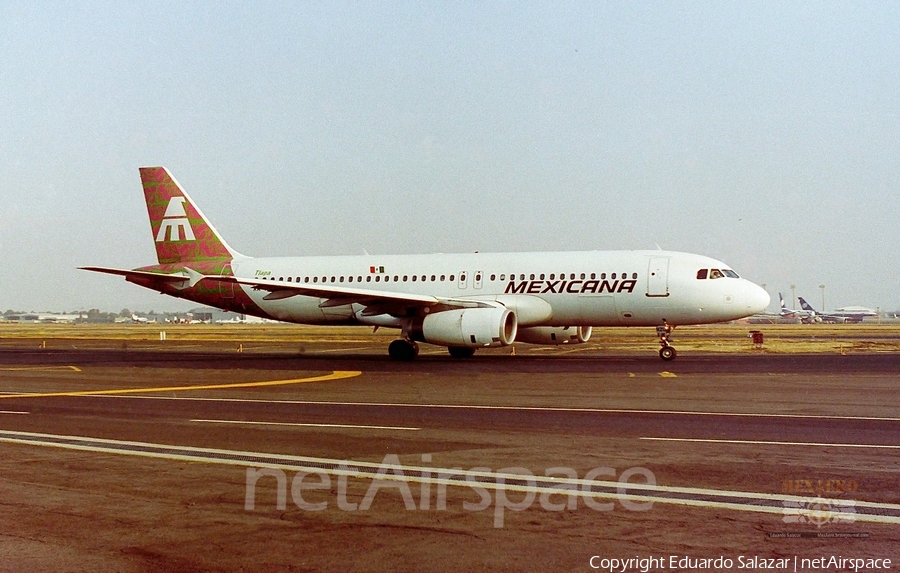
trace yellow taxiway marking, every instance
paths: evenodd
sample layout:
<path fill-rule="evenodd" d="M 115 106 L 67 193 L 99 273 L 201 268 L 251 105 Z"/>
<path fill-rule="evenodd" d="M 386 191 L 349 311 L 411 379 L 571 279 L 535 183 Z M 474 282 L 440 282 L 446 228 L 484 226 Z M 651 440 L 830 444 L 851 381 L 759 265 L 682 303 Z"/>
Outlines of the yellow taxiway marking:
<path fill-rule="evenodd" d="M 362 371 L 335 371 L 327 375 L 305 378 L 283 380 L 206 385 L 198 385 L 159 387 L 131 388 L 104 390 L 94 390 L 59 392 L 31 393 L 0 395 L 0 399 L 15 398 L 60 397 L 85 396 L 114 395 L 161 392 L 174 392 L 200 390 L 246 388 L 285 385 L 334 380 L 355 377 L 361 375 Z"/>
<path fill-rule="evenodd" d="M 51 371 L 68 370 L 76 372 L 81 372 L 81 369 L 75 366 L 24 366 L 22 367 L 0 367 L 0 371 Z"/>

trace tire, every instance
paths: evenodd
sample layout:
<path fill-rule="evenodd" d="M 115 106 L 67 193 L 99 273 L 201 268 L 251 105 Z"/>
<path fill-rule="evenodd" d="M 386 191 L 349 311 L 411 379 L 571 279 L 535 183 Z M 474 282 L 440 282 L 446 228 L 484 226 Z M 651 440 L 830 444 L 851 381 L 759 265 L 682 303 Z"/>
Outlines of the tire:
<path fill-rule="evenodd" d="M 448 351 L 451 357 L 459 359 L 463 359 L 472 357 L 475 352 L 475 348 L 465 347 L 448 347 Z"/>
<path fill-rule="evenodd" d="M 670 346 L 665 346 L 660 349 L 659 354 L 660 358 L 665 361 L 671 361 L 676 357 L 677 353 L 674 347 Z"/>
<path fill-rule="evenodd" d="M 398 339 L 390 343 L 388 350 L 389 355 L 391 359 L 401 361 L 412 361 L 418 353 L 418 345 L 402 339 Z"/>

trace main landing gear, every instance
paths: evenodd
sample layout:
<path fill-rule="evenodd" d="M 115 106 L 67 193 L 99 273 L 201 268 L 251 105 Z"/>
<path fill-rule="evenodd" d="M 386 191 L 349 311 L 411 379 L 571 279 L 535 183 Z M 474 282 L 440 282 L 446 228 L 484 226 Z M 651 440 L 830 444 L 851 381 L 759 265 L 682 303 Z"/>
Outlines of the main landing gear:
<path fill-rule="evenodd" d="M 398 339 L 390 343 L 388 350 L 390 358 L 401 361 L 411 361 L 419 354 L 419 347 L 416 342 L 404 339 Z"/>
<path fill-rule="evenodd" d="M 388 350 L 389 355 L 391 359 L 401 361 L 412 361 L 419 355 L 419 345 L 414 341 L 403 339 L 397 339 L 390 343 Z M 448 350 L 451 357 L 459 359 L 471 358 L 475 352 L 475 348 L 465 347 L 456 347 L 450 346 Z"/>
<path fill-rule="evenodd" d="M 670 325 L 664 320 L 662 325 L 656 327 L 657 336 L 659 337 L 659 342 L 661 346 L 659 353 L 660 358 L 665 361 L 671 361 L 676 357 L 677 353 L 675 348 L 670 345 L 670 335 L 674 327 Z"/>
<path fill-rule="evenodd" d="M 475 349 L 470 347 L 452 347 L 448 347 L 448 351 L 451 357 L 459 359 L 463 359 L 472 357 L 475 353 Z"/>

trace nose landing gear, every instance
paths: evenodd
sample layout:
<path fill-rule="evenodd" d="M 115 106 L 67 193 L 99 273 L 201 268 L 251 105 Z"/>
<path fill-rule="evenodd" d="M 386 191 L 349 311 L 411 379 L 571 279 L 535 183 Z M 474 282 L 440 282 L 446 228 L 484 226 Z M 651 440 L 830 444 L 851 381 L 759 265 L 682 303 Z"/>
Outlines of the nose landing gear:
<path fill-rule="evenodd" d="M 656 330 L 660 345 L 659 355 L 662 360 L 667 361 L 673 360 L 677 354 L 676 350 L 670 343 L 670 335 L 674 327 L 670 325 L 664 320 L 662 325 L 657 326 Z"/>

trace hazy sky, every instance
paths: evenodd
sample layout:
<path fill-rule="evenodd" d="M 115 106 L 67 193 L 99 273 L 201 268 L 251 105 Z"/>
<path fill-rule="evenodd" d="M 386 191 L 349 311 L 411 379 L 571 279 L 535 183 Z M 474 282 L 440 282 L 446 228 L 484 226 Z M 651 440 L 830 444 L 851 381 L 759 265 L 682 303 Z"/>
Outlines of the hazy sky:
<path fill-rule="evenodd" d="M 75 270 L 81 264 L 132 268 L 156 262 L 137 168 L 163 164 L 175 175 L 233 247 L 248 255 L 362 254 L 518 250 L 672 249 L 718 257 L 774 295 L 797 284 L 797 293 L 818 304 L 823 283 L 828 308 L 854 304 L 900 310 L 900 4 L 893 2 L 599 2 L 530 4 L 514 2 L 251 3 L 117 2 L 0 2 L 0 310 L 177 309 L 193 307 L 111 277 Z"/>

